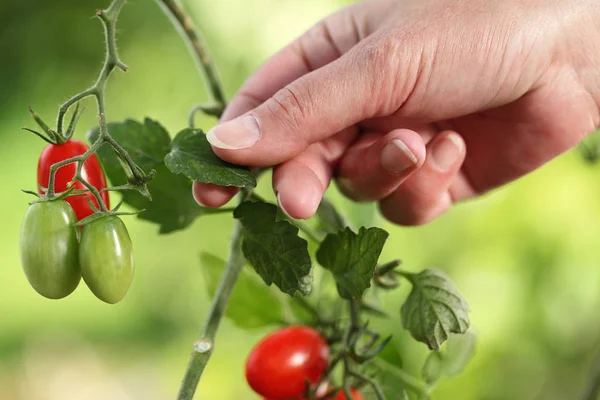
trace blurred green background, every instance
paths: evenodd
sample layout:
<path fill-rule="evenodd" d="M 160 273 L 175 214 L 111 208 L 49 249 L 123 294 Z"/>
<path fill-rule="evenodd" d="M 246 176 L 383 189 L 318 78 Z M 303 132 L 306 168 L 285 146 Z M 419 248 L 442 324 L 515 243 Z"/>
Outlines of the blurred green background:
<path fill-rule="evenodd" d="M 27 111 L 28 104 L 49 121 L 54 119 L 59 104 L 94 81 L 103 57 L 102 25 L 91 17 L 96 9 L 105 7 L 109 1 L 31 0 L 5 2 L 0 13 L 0 130 L 3 140 L 0 150 L 0 163 L 2 240 L 0 244 L 0 400 L 173 399 L 208 306 L 197 254 L 204 250 L 220 255 L 226 253 L 231 222 L 230 217 L 205 217 L 183 232 L 160 237 L 153 226 L 130 217 L 126 221 L 135 244 L 137 272 L 128 298 L 112 307 L 95 299 L 82 283 L 73 295 L 61 301 L 45 300 L 32 290 L 21 271 L 18 253 L 19 226 L 29 200 L 19 189 L 34 189 L 36 162 L 45 143 L 19 129 L 34 126 Z M 465 203 L 430 225 L 417 228 L 388 227 L 392 236 L 384 251 L 384 258 L 400 257 L 411 271 L 436 266 L 449 273 L 472 306 L 471 321 L 479 337 L 476 356 L 463 375 L 443 381 L 433 399 L 487 400 L 578 399 L 600 341 L 600 169 L 583 164 L 577 152 L 571 152 L 539 171 L 480 200 Z M 130 0 L 121 16 L 118 40 L 121 56 L 131 69 L 127 74 L 116 72 L 107 89 L 108 120 L 149 116 L 159 120 L 173 133 L 185 125 L 189 105 L 207 99 L 203 84 L 183 44 L 154 1 Z M 332 0 L 188 0 L 186 6 L 205 34 L 230 96 L 262 61 L 319 20 L 350 1 Z M 265 332 L 244 332 L 225 321 L 218 337 L 217 349 L 200 385 L 199 400 L 257 399 L 244 384 L 243 365 L 249 349 Z M 423 345 L 413 343 L 401 326 L 398 311 L 406 290 L 385 299 L 385 305 L 396 318 L 384 324 L 404 353 L 404 369 L 417 375 L 427 352 Z M 75 136 L 81 138 L 95 122 L 94 103 L 90 101 Z M 358 221 L 370 208 L 351 205 L 334 194 L 334 198 Z M 199 125 L 208 129 L 215 121 L 203 118 Z M 261 192 L 270 193 L 265 184 Z"/>

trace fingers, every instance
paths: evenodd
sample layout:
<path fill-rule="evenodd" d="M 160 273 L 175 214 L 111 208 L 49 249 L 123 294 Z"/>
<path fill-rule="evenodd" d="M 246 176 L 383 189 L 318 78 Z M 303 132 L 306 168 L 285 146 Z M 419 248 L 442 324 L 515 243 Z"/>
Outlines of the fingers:
<path fill-rule="evenodd" d="M 338 176 L 337 180 L 340 190 L 347 196 L 354 200 L 361 201 L 372 201 L 379 200 L 389 195 L 394 191 L 415 171 L 425 162 L 426 154 L 425 145 L 420 135 L 414 131 L 406 129 L 399 129 L 391 132 L 386 135 L 370 134 L 361 135 L 359 141 L 352 146 L 343 157 L 338 166 Z"/>
<path fill-rule="evenodd" d="M 344 153 L 356 136 L 356 131 L 352 129 L 347 129 L 320 143 L 314 144 L 294 158 L 276 167 L 273 174 L 273 188 L 277 196 L 278 203 L 284 212 L 293 219 L 307 219 L 313 216 L 319 205 L 324 193 L 327 189 L 331 180 L 333 172 L 333 167 Z"/>
<path fill-rule="evenodd" d="M 598 108 L 585 92 L 574 89 L 573 77 L 569 74 L 561 74 L 553 77 L 550 82 L 510 104 L 478 115 L 468 116 L 452 121 L 452 128 L 461 132 L 469 149 L 469 154 L 464 164 L 464 169 L 470 179 L 471 185 L 480 193 L 486 192 L 523 176 L 577 145 L 584 137 L 595 129 L 598 121 Z"/>
<path fill-rule="evenodd" d="M 311 72 L 280 90 L 276 94 L 254 110 L 242 116 L 213 128 L 207 134 L 207 138 L 219 156 L 232 163 L 253 166 L 271 166 L 290 159 L 314 143 L 323 140 L 363 119 L 370 117 L 372 103 L 363 101 L 365 97 L 369 98 L 373 90 L 369 77 L 373 76 L 373 71 L 357 66 L 353 56 L 347 54 L 341 58 L 316 71 Z"/>
<path fill-rule="evenodd" d="M 449 190 L 456 178 L 466 155 L 466 148 L 463 139 L 455 131 L 443 131 L 427 145 L 427 157 L 423 165 L 416 171 L 393 193 L 388 197 L 380 201 L 380 208 L 383 215 L 392 222 L 404 225 L 417 225 L 425 223 L 440 215 L 451 206 L 453 200 Z"/>
<path fill-rule="evenodd" d="M 237 117 L 257 107 L 271 97 L 282 88 L 301 77 L 332 62 L 355 46 L 365 33 L 361 21 L 367 24 L 366 6 L 357 3 L 338 12 L 321 21 L 288 46 L 276 54 L 255 72 L 244 84 L 228 106 L 223 116 L 224 122 Z"/>
<path fill-rule="evenodd" d="M 228 106 L 223 115 L 221 121 L 229 121 L 259 106 L 282 88 L 299 78 L 335 60 L 354 46 L 364 35 L 360 21 L 365 20 L 363 5 L 353 5 L 331 16 L 318 24 L 289 46 L 282 50 L 260 68 L 243 86 Z M 195 183 L 193 192 L 196 200 L 202 205 L 213 207 L 218 207 L 226 203 L 239 191 L 234 188 L 221 188 L 217 186 Z M 238 137 L 242 144 L 248 145 L 253 141 Z M 264 163 L 246 163 L 240 160 L 239 164 L 250 165 L 259 165 Z M 233 137 L 238 135 L 234 129 Z"/>
<path fill-rule="evenodd" d="M 236 187 L 226 187 L 203 183 L 198 182 L 194 182 L 192 190 L 194 198 L 199 205 L 207 207 L 214 207 L 212 208 L 220 207 L 227 203 L 234 195 L 238 193 L 240 189 Z"/>

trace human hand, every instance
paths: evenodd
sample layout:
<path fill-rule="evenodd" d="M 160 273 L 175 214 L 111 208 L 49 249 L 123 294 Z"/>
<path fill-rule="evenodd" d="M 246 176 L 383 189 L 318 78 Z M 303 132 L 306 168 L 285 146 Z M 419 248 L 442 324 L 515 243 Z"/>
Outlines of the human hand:
<path fill-rule="evenodd" d="M 594 1 L 536 0 L 377 0 L 358 3 L 328 17 L 268 61 L 243 86 L 224 113 L 221 123 L 206 134 L 218 156 L 232 163 L 256 167 L 274 166 L 273 184 L 280 206 L 293 218 L 304 219 L 312 217 L 333 176 L 344 194 L 358 201 L 378 201 L 383 215 L 393 222 L 408 225 L 425 223 L 440 215 L 455 202 L 472 197 L 518 178 L 571 148 L 600 124 L 600 9 Z M 213 208 L 225 204 L 238 189 L 195 183 L 194 195 L 199 203 Z"/>

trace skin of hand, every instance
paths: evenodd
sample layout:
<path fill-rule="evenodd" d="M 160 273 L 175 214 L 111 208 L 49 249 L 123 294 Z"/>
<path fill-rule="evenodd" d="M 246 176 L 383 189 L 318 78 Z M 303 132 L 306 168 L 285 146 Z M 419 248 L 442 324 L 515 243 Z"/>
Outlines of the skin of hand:
<path fill-rule="evenodd" d="M 525 175 L 577 144 L 600 124 L 600 6 L 593 0 L 374 0 L 357 3 L 323 20 L 269 60 L 244 84 L 224 113 L 221 123 L 206 134 L 218 156 L 232 163 L 254 167 L 274 166 L 273 184 L 280 206 L 294 219 L 308 219 L 314 214 L 322 197 L 334 176 L 343 194 L 358 201 L 378 201 L 382 214 L 392 222 L 405 225 L 423 224 L 442 214 L 455 202 L 476 196 Z M 216 208 L 226 203 L 239 189 L 194 183 L 194 196 L 200 204 Z"/>

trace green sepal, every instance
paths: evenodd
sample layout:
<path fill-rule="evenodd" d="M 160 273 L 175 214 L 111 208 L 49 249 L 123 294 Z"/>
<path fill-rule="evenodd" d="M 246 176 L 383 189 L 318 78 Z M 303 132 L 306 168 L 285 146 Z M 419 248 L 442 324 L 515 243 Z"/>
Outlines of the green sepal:
<path fill-rule="evenodd" d="M 66 142 L 65 138 L 57 132 L 51 129 L 43 120 L 40 116 L 35 113 L 35 112 L 30 105 L 29 109 L 30 113 L 40 128 L 44 131 L 47 136 L 49 140 L 45 140 L 52 144 L 62 144 Z M 39 132 L 27 129 L 29 131 L 41 137 L 43 136 Z"/>
<path fill-rule="evenodd" d="M 65 141 L 69 140 L 73 136 L 77 122 L 85 110 L 85 108 L 82 108 L 80 112 L 80 106 L 77 102 L 76 107 L 74 113 L 73 113 L 70 121 L 67 130 L 63 136 L 63 137 Z"/>

